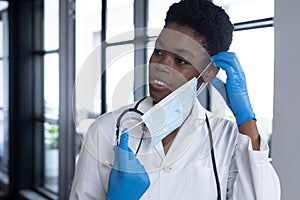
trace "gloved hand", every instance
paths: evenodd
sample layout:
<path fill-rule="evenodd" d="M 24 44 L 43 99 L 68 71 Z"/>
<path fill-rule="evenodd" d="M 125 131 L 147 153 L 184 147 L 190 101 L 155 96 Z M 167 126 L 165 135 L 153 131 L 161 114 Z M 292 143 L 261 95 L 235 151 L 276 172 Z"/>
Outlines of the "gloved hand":
<path fill-rule="evenodd" d="M 221 52 L 211 57 L 211 58 L 216 66 L 226 71 L 227 77 L 226 84 L 216 77 L 211 82 L 213 85 L 220 93 L 233 113 L 236 119 L 237 124 L 239 125 L 243 123 L 252 119 L 256 120 L 255 115 L 252 109 L 250 101 L 248 95 L 246 82 L 244 73 L 241 67 L 238 59 L 235 53 L 229 52 Z"/>
<path fill-rule="evenodd" d="M 114 147 L 115 158 L 113 167 L 111 170 L 109 178 L 107 200 L 136 200 L 140 199 L 142 195 L 143 195 L 150 185 L 150 180 L 148 175 L 145 169 L 141 164 L 132 151 L 128 146 L 128 136 L 127 129 L 123 130 L 119 146 Z"/>

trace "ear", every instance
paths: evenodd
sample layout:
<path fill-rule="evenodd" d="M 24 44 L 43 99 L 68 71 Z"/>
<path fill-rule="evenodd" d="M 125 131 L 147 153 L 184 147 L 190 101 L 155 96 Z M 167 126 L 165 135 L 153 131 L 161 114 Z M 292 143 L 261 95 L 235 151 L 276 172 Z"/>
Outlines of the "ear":
<path fill-rule="evenodd" d="M 219 71 L 219 68 L 217 67 L 213 64 L 211 64 L 209 68 L 205 71 L 202 77 L 203 77 L 204 82 L 209 82 L 215 78 Z"/>

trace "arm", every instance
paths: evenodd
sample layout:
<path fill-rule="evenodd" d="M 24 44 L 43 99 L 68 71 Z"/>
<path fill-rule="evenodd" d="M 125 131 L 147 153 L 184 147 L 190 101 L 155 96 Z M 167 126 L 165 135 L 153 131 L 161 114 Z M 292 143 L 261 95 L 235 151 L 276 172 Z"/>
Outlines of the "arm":
<path fill-rule="evenodd" d="M 71 191 L 69 199 L 72 200 L 83 200 L 87 199 L 100 200 L 104 200 L 106 195 L 101 182 L 97 160 L 96 152 L 97 150 L 94 137 L 97 132 L 97 127 L 95 123 L 89 129 L 83 142 L 80 153 L 77 163 Z"/>
<path fill-rule="evenodd" d="M 211 57 L 215 65 L 226 71 L 227 78 L 226 85 L 216 77 L 212 82 L 214 86 L 221 94 L 225 100 L 227 104 L 233 113 L 236 119 L 237 124 L 239 128 L 240 133 L 244 134 L 250 137 L 252 144 L 253 150 L 259 150 L 260 142 L 260 138 L 256 124 L 255 114 L 252 109 L 248 94 L 246 82 L 245 75 L 240 65 L 239 61 L 237 57 L 234 53 L 226 52 L 221 52 Z"/>
<path fill-rule="evenodd" d="M 241 133 L 249 136 L 251 140 L 253 150 L 260 150 L 260 136 L 256 125 L 256 121 L 254 120 L 250 120 L 246 122 L 245 122 L 238 126 L 239 132 Z"/>
<path fill-rule="evenodd" d="M 261 139 L 260 151 L 254 151 L 249 148 L 250 138 L 244 135 L 239 134 L 238 141 L 234 154 L 232 158 L 229 172 L 228 176 L 227 195 L 227 199 L 233 200 L 237 199 L 250 200 L 256 199 L 257 200 L 280 200 L 281 193 L 280 184 L 278 177 L 268 158 L 269 151 L 267 143 Z"/>
<path fill-rule="evenodd" d="M 273 199 L 275 200 L 280 199 L 280 186 L 278 177 L 276 173 L 268 159 L 269 151 L 268 145 L 260 138 L 256 123 L 255 115 L 252 109 L 248 95 L 245 77 L 244 73 L 236 56 L 234 53 L 222 52 L 212 57 L 212 59 L 216 66 L 226 71 L 227 77 L 226 84 L 216 78 L 211 82 L 221 94 L 229 107 L 235 116 L 238 127 L 240 133 L 238 139 L 232 159 L 228 177 L 228 184 L 227 199 L 251 199 L 264 200 Z"/>

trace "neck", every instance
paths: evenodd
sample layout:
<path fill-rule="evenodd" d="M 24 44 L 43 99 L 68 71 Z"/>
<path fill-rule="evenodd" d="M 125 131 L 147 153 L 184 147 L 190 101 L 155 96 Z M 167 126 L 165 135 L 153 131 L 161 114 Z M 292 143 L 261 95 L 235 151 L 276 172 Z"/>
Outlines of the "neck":
<path fill-rule="evenodd" d="M 176 129 L 171 133 L 165 137 L 162 141 L 165 153 L 166 155 L 175 138 L 179 130 L 179 128 L 178 128 Z"/>

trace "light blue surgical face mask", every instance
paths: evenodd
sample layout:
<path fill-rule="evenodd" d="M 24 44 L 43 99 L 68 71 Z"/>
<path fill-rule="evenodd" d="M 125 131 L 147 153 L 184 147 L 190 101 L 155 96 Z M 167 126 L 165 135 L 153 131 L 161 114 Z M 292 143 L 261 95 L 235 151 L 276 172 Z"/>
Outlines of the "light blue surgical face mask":
<path fill-rule="evenodd" d="M 143 115 L 142 119 L 149 131 L 151 136 L 151 146 L 153 146 L 164 138 L 177 128 L 180 127 L 190 113 L 195 101 L 198 92 L 199 94 L 204 88 L 206 84 L 202 83 L 197 93 L 197 80 L 200 78 L 210 65 L 210 63 L 202 72 L 198 77 L 198 78 L 194 77 L 189 81 L 181 86 L 166 97 L 154 106 Z"/>
<path fill-rule="evenodd" d="M 151 146 L 153 146 L 181 125 L 186 118 L 190 112 L 195 100 L 196 94 L 197 79 L 194 78 L 189 81 L 177 89 L 162 100 L 153 107 L 142 116 L 143 121 L 147 127 L 150 133 L 151 137 Z"/>

